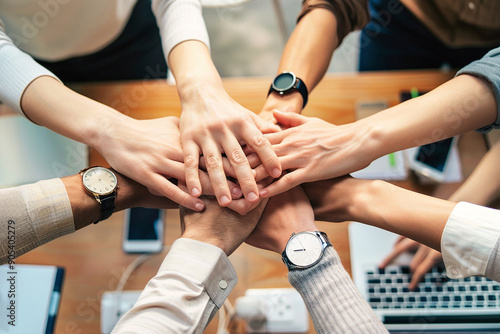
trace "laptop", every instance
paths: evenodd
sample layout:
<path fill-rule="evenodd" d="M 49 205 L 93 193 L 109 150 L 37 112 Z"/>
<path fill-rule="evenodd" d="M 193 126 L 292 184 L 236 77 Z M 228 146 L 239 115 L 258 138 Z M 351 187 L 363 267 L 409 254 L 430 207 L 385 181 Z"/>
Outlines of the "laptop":
<path fill-rule="evenodd" d="M 21 264 L 9 265 L 0 265 L 0 333 L 13 334 L 51 334 L 54 332 L 55 322 L 59 306 L 60 296 L 64 273 L 64 269 L 60 267 L 44 265 L 25 265 Z"/>
<path fill-rule="evenodd" d="M 410 254 L 404 254 L 392 265 L 380 271 L 377 266 L 387 254 L 391 251 L 398 236 L 378 228 L 358 223 L 349 223 L 349 236 L 352 273 L 355 284 L 374 311 L 391 333 L 500 333 L 500 283 L 481 277 L 473 277 L 456 280 L 448 279 L 445 273 L 444 266 L 438 265 L 427 275 L 415 291 L 409 291 L 408 287 L 411 277 L 409 272 L 408 265 L 412 257 Z"/>

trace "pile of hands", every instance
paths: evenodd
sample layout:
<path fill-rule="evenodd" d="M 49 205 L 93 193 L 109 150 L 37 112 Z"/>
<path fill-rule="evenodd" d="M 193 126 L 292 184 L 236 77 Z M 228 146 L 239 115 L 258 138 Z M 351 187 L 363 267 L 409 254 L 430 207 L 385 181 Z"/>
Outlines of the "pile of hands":
<path fill-rule="evenodd" d="M 335 186 L 338 200 L 336 221 L 354 220 L 345 209 L 345 201 L 355 189 L 349 184 L 358 181 L 344 175 L 365 167 L 375 158 L 368 155 L 352 155 L 358 144 L 349 125 L 337 126 L 317 118 L 306 117 L 287 109 L 262 111 L 259 116 L 234 102 L 234 113 L 214 112 L 195 113 L 184 110 L 180 118 L 169 117 L 147 120 L 130 119 L 126 127 L 117 128 L 112 145 L 107 144 L 97 148 L 114 169 L 146 187 L 152 195 L 167 198 L 181 206 L 182 236 L 208 242 L 218 246 L 229 255 L 244 241 L 254 246 L 280 253 L 284 250 L 286 243 L 292 232 L 311 230 L 316 230 L 314 212 L 308 197 L 300 184 L 329 179 L 330 186 Z M 402 251 L 410 248 L 397 246 L 392 255 L 380 266 L 385 266 Z M 425 271 L 414 276 L 413 289 L 418 283 L 419 275 L 423 276 Z M 422 270 L 427 267 L 414 265 Z M 400 243 L 407 245 L 410 240 Z"/>

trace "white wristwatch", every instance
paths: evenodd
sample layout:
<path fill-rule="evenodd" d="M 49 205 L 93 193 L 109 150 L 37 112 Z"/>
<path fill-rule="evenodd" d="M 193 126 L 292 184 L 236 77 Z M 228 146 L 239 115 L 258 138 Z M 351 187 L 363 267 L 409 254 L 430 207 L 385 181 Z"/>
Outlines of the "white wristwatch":
<path fill-rule="evenodd" d="M 114 201 L 117 196 L 117 189 L 119 188 L 116 175 L 110 170 L 103 167 L 96 166 L 83 169 L 79 172 L 82 176 L 82 180 L 85 191 L 95 198 L 98 203 L 99 203 L 101 212 L 99 220 L 95 224 L 110 217 L 114 211 L 115 207 Z"/>
<path fill-rule="evenodd" d="M 285 249 L 282 254 L 282 260 L 287 266 L 289 270 L 310 268 L 320 261 L 327 246 L 332 246 L 326 233 L 318 231 L 303 231 L 305 232 L 293 233 L 287 243 Z"/>

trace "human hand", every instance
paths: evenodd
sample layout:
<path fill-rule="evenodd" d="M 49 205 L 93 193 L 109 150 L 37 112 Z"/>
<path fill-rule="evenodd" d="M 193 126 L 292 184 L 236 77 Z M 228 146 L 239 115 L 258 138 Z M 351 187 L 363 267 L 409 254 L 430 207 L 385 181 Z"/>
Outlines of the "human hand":
<path fill-rule="evenodd" d="M 367 146 L 360 149 L 360 144 L 355 138 L 356 131 L 350 125 L 336 126 L 320 119 L 307 117 L 293 113 L 282 113 L 275 110 L 274 118 L 287 129 L 283 131 L 266 135 L 279 158 L 283 170 L 291 171 L 284 175 L 278 180 L 260 192 L 261 197 L 271 197 L 303 183 L 333 178 L 365 167 L 375 158 L 364 152 L 371 152 Z M 256 180 L 265 176 L 265 171 L 260 167 L 256 167 Z"/>
<path fill-rule="evenodd" d="M 301 187 L 296 187 L 288 191 L 270 199 L 257 226 L 245 241 L 248 245 L 268 250 L 281 254 L 284 250 L 290 236 L 293 233 L 304 231 L 313 231 L 317 230 L 314 220 L 314 214 L 311 206 L 304 192 Z"/>
<path fill-rule="evenodd" d="M 222 153 L 227 157 L 245 198 L 252 203 L 258 200 L 258 188 L 253 174 L 241 145 L 247 145 L 257 154 L 268 174 L 278 178 L 281 174 L 281 165 L 269 142 L 262 133 L 280 130 L 274 125 L 266 122 L 250 111 L 242 107 L 229 97 L 222 88 L 216 91 L 205 89 L 203 92 L 183 102 L 183 110 L 180 120 L 180 129 L 185 165 L 186 182 L 190 195 L 197 196 L 201 193 L 202 186 L 200 183 L 198 171 L 200 154 L 203 156 L 216 198 L 221 206 L 227 206 L 231 201 L 231 197 L 222 163 Z"/>
<path fill-rule="evenodd" d="M 247 237 L 252 231 L 259 220 L 265 207 L 267 200 L 263 200 L 257 207 L 246 215 L 242 216 L 235 212 L 227 208 L 221 207 L 213 197 L 205 197 L 206 209 L 202 212 L 197 212 L 181 207 L 181 223 L 182 237 L 189 238 L 212 244 L 220 248 L 229 256 Z"/>
<path fill-rule="evenodd" d="M 167 117 L 149 120 L 137 120 L 129 118 L 119 124 L 102 124 L 106 131 L 101 131 L 100 138 L 95 141 L 95 147 L 104 157 L 111 166 L 119 172 L 146 186 L 153 194 L 167 197 L 177 203 L 195 210 L 200 210 L 204 209 L 204 203 L 199 199 L 191 196 L 174 185 L 168 178 L 175 178 L 183 181 L 185 176 L 182 150 L 178 125 L 179 121 L 176 117 Z M 200 178 L 204 186 L 204 191 L 208 194 L 214 194 L 208 176 L 204 173 L 200 173 Z M 237 199 L 241 193 L 238 186 L 231 182 L 229 183 L 233 194 Z"/>
<path fill-rule="evenodd" d="M 398 257 L 402 254 L 408 252 L 415 252 L 412 260 L 409 266 L 412 274 L 411 281 L 409 284 L 409 289 L 414 290 L 427 273 L 438 263 L 442 262 L 442 256 L 440 252 L 417 242 L 411 239 L 401 236 L 397 240 L 391 253 L 380 263 L 379 267 L 384 268 L 393 262 Z"/>

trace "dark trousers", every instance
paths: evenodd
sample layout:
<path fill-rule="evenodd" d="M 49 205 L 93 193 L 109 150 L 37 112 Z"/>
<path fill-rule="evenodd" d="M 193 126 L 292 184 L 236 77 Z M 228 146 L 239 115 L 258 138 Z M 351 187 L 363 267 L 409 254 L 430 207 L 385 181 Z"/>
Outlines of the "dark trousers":
<path fill-rule="evenodd" d="M 440 68 L 445 64 L 452 68 L 458 69 L 481 57 L 492 48 L 451 48 L 445 45 L 438 39 L 401 3 L 397 0 L 370 0 L 370 9 L 371 19 L 361 32 L 360 48 L 359 71 L 366 71 L 416 69 L 431 69 Z"/>
<path fill-rule="evenodd" d="M 161 44 L 158 26 L 152 12 L 150 0 L 138 0 L 129 20 L 121 34 L 110 44 L 99 51 L 89 55 L 53 62 L 36 60 L 43 66 L 50 70 L 64 82 L 112 81 L 117 80 L 133 80 L 167 78 L 167 66 Z"/>

